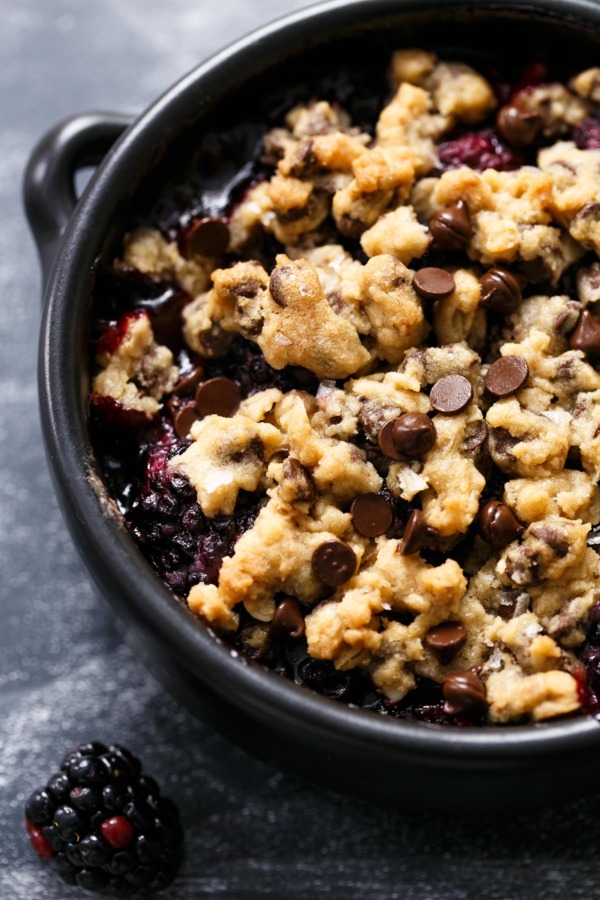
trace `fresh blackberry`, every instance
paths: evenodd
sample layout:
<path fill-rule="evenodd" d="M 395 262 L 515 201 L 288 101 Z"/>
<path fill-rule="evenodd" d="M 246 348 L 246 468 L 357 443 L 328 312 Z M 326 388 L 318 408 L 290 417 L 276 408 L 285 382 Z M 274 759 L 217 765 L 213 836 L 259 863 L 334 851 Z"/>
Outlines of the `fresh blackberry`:
<path fill-rule="evenodd" d="M 183 839 L 178 810 L 173 802 L 162 796 L 155 780 L 143 774 L 139 759 L 123 747 L 95 742 L 80 745 L 64 758 L 60 773 L 53 774 L 45 787 L 32 793 L 25 807 L 26 825 L 32 847 L 41 858 L 54 859 L 60 876 L 69 884 L 110 895 L 127 895 L 161 889 L 172 881 L 181 860 Z"/>

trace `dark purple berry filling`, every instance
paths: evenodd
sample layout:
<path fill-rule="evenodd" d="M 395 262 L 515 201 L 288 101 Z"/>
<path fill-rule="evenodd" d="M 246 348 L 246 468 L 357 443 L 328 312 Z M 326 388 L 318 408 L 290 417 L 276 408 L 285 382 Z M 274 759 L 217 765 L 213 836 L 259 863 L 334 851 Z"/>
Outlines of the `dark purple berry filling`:
<path fill-rule="evenodd" d="M 239 498 L 234 516 L 218 516 L 209 520 L 203 514 L 196 500 L 196 493 L 187 480 L 167 467 L 168 460 L 181 451 L 189 442 L 176 439 L 170 427 L 165 423 L 163 439 L 149 450 L 139 492 L 133 502 L 127 520 L 129 529 L 146 557 L 167 585 L 183 598 L 197 582 L 216 584 L 223 557 L 233 554 L 234 545 L 244 531 L 251 527 L 257 515 L 260 499 L 251 494 L 244 494 Z"/>
<path fill-rule="evenodd" d="M 589 118 L 574 130 L 573 139 L 579 149 L 586 150 L 600 150 L 600 119 Z"/>
<path fill-rule="evenodd" d="M 578 654 L 584 668 L 581 673 L 572 673 L 578 678 L 583 709 L 589 713 L 598 716 L 600 715 L 600 601 L 592 608 L 585 642 L 580 646 Z"/>
<path fill-rule="evenodd" d="M 464 166 L 480 171 L 491 168 L 501 171 L 512 171 L 523 165 L 523 157 L 510 148 L 501 140 L 496 132 L 489 128 L 480 132 L 466 133 L 440 144 L 438 150 L 441 171 L 446 171 Z"/>

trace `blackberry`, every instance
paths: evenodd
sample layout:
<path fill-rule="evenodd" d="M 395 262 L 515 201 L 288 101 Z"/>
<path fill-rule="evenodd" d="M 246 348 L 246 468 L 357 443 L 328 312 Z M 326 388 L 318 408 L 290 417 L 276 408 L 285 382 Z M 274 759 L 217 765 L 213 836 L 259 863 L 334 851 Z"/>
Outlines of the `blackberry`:
<path fill-rule="evenodd" d="M 68 883 L 85 889 L 112 895 L 128 895 L 162 889 L 173 880 L 182 856 L 183 837 L 177 808 L 173 802 L 162 796 L 155 780 L 143 774 L 139 759 L 123 747 L 94 742 L 80 745 L 64 758 L 60 772 L 52 775 L 45 787 L 32 793 L 25 807 L 26 825 L 32 847 L 41 858 L 54 859 L 59 875 Z"/>

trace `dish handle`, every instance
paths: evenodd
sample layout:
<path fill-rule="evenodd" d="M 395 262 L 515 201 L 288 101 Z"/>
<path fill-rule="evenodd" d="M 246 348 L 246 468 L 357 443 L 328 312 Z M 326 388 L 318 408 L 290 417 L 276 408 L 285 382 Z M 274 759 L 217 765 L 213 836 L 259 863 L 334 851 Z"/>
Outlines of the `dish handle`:
<path fill-rule="evenodd" d="M 45 287 L 62 237 L 78 201 L 75 178 L 81 169 L 99 164 L 115 142 L 132 122 L 132 117 L 114 113 L 92 112 L 73 116 L 56 125 L 42 137 L 32 152 L 25 170 L 23 188 L 25 211 L 38 251 L 42 272 L 43 286 Z"/>

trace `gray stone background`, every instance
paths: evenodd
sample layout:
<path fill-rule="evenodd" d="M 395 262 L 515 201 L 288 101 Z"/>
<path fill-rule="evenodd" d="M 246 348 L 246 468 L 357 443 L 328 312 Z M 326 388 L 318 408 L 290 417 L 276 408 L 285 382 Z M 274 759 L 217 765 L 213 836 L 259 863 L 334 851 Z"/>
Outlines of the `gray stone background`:
<path fill-rule="evenodd" d="M 118 637 L 109 614 L 93 592 L 57 509 L 45 464 L 38 424 L 35 375 L 40 283 L 36 257 L 21 209 L 20 182 L 28 152 L 44 130 L 68 114 L 93 108 L 137 112 L 187 70 L 225 44 L 262 23 L 304 5 L 304 0 L 221 0 L 144 0 L 0 0 L 0 348 L 0 592 L 0 900 L 67 900 L 84 896 L 81 890 L 66 888 L 29 849 L 23 827 L 23 803 L 31 790 L 44 782 L 71 744 L 88 738 L 120 742 L 137 751 L 182 809 L 187 836 L 187 859 L 174 886 L 161 895 L 170 900 L 210 897 L 245 898 L 395 898 L 427 900 L 600 897 L 600 801 L 592 799 L 531 815 L 516 808 L 513 815 L 485 819 L 383 810 L 320 790 L 254 761 L 209 730 L 168 697 Z"/>

